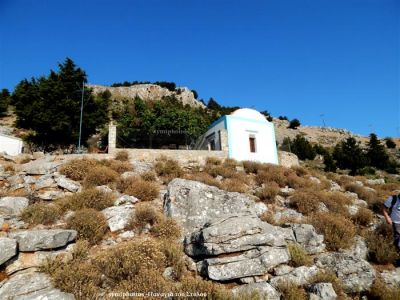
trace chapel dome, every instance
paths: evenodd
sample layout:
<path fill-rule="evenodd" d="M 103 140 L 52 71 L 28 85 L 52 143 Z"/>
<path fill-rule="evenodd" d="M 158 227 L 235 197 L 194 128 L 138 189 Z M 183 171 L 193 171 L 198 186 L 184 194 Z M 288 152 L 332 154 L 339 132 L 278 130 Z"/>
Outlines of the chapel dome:
<path fill-rule="evenodd" d="M 262 121 L 266 121 L 266 117 L 256 110 L 248 108 L 240 108 L 242 109 L 238 109 L 231 113 L 232 116 L 240 117 L 242 118 L 256 120 Z"/>

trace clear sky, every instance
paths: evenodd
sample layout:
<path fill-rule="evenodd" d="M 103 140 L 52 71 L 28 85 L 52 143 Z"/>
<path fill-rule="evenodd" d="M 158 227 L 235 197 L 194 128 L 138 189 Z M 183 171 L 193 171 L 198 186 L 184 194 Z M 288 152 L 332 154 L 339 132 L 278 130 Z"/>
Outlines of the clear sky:
<path fill-rule="evenodd" d="M 200 98 L 207 100 L 212 97 L 223 105 L 249 107 L 269 111 L 273 116 L 286 115 L 289 119 L 298 118 L 305 125 L 322 125 L 324 120 L 327 126 L 343 128 L 365 135 L 375 131 L 380 137 L 400 135 L 400 0 L 229 0 L 130 0 L 63 0 L 0 0 L 0 87 L 12 90 L 21 79 L 47 74 L 68 56 L 86 71 L 92 84 L 109 84 L 122 81 L 174 81 L 179 86 L 186 86 L 197 91 Z"/>

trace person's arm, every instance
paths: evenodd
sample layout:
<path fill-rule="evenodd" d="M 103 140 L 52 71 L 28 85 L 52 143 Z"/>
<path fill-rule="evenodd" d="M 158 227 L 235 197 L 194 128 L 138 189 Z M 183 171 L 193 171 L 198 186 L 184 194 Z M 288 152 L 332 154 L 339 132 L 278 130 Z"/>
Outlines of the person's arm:
<path fill-rule="evenodd" d="M 388 210 L 386 206 L 383 206 L 383 214 L 386 221 L 389 225 L 392 225 L 392 221 L 390 215 L 389 217 L 389 213 Z"/>

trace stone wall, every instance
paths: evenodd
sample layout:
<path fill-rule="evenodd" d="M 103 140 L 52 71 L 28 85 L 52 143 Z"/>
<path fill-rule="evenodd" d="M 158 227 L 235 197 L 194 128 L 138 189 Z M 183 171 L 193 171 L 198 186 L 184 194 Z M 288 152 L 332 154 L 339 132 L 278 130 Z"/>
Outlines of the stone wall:
<path fill-rule="evenodd" d="M 182 163 L 187 163 L 191 161 L 197 161 L 201 163 L 205 162 L 207 157 L 214 157 L 224 159 L 228 157 L 228 153 L 225 151 L 218 151 L 196 150 L 181 150 L 159 149 L 128 149 L 116 148 L 108 153 L 113 154 L 119 151 L 124 150 L 128 152 L 131 159 L 152 162 L 156 160 L 159 157 L 163 155 L 168 157 L 179 161 Z"/>

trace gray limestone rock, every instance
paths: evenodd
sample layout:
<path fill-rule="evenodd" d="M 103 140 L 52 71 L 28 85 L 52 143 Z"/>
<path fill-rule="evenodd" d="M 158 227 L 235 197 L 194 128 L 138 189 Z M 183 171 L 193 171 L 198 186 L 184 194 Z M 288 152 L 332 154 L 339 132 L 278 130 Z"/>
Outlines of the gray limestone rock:
<path fill-rule="evenodd" d="M 56 184 L 53 178 L 53 175 L 51 174 L 46 174 L 48 175 L 44 175 L 39 178 L 38 179 L 35 184 L 35 189 L 38 190 L 42 189 L 47 188 L 55 187 Z"/>
<path fill-rule="evenodd" d="M 309 224 L 291 224 L 290 226 L 292 229 L 296 240 L 305 250 L 309 254 L 314 254 L 322 252 L 325 250 L 324 237 L 323 235 L 318 235 L 313 226 Z"/>
<path fill-rule="evenodd" d="M 332 283 L 318 283 L 311 285 L 309 289 L 309 299 L 312 300 L 334 300 L 337 298 L 337 294 L 333 288 Z"/>
<path fill-rule="evenodd" d="M 350 249 L 343 250 L 343 252 L 349 254 L 349 255 L 357 257 L 364 260 L 367 260 L 368 252 L 368 248 L 365 240 L 363 237 L 356 235 L 358 236 L 355 236 L 353 245 L 352 246 Z"/>
<path fill-rule="evenodd" d="M 125 229 L 125 228 L 130 222 L 132 218 L 132 216 L 134 212 L 134 206 L 131 204 L 124 204 L 126 205 L 119 206 L 115 206 L 109 207 L 101 211 L 107 220 L 110 231 L 113 232 Z"/>
<path fill-rule="evenodd" d="M 116 199 L 114 203 L 115 206 L 118 206 L 124 204 L 134 204 L 138 202 L 139 202 L 139 198 L 138 200 L 136 197 L 128 195 L 122 195 Z"/>
<path fill-rule="evenodd" d="M 283 247 L 286 246 L 285 236 L 281 228 L 261 221 L 256 215 L 252 214 L 244 215 L 236 214 L 226 216 L 213 221 L 200 230 L 193 233 L 185 238 L 185 253 L 191 256 L 214 255 L 243 251 L 255 248 L 262 245 Z"/>
<path fill-rule="evenodd" d="M 15 232 L 10 233 L 10 237 L 16 239 L 19 247 L 19 251 L 25 252 L 28 251 L 35 251 L 49 249 L 53 249 L 58 248 L 64 246 L 69 242 L 74 241 L 78 233 L 74 230 L 54 229 L 47 230 L 27 230 Z"/>
<path fill-rule="evenodd" d="M 75 298 L 73 294 L 63 292 L 58 289 L 52 288 L 48 288 L 50 289 L 46 289 L 35 292 L 25 295 L 20 296 L 19 295 L 18 300 L 74 300 Z"/>
<path fill-rule="evenodd" d="M 4 263 L 6 262 L 17 254 L 17 243 L 15 239 L 13 239 L 5 237 L 0 237 L 0 266 Z"/>
<path fill-rule="evenodd" d="M 266 282 L 258 282 L 256 283 L 252 283 L 244 285 L 242 285 L 233 289 L 232 288 L 232 293 L 237 297 L 241 297 L 239 296 L 245 297 L 248 295 L 252 295 L 253 292 L 259 293 L 258 294 L 260 298 L 258 299 L 269 300 L 280 300 L 281 294 L 273 287 L 268 283 Z"/>
<path fill-rule="evenodd" d="M 58 186 L 71 192 L 77 192 L 81 189 L 81 185 L 80 183 L 69 179 L 64 176 L 61 176 L 56 179 L 56 181 Z"/>
<path fill-rule="evenodd" d="M 29 205 L 29 201 L 27 198 L 23 197 L 4 197 L 0 198 L 0 215 L 18 215 Z"/>
<path fill-rule="evenodd" d="M 200 272 L 213 280 L 221 281 L 225 281 L 240 278 L 261 275 L 263 275 L 277 265 L 288 262 L 290 258 L 289 254 L 286 248 L 266 247 L 259 247 L 256 249 L 249 250 L 239 255 L 218 258 L 209 258 L 199 263 Z"/>
<path fill-rule="evenodd" d="M 392 287 L 395 287 L 400 288 L 400 267 L 399 267 L 392 271 L 384 271 L 380 273 L 381 276 L 383 281 L 388 285 Z"/>
<path fill-rule="evenodd" d="M 62 164 L 62 162 L 60 161 L 54 161 L 54 157 L 49 157 L 44 158 L 29 162 L 20 166 L 21 171 L 22 171 L 29 175 L 41 175 L 53 173 L 58 169 L 56 168 Z"/>
<path fill-rule="evenodd" d="M 169 183 L 168 187 L 168 191 L 164 199 L 164 211 L 166 215 L 175 219 L 183 228 L 185 234 L 193 232 L 201 228 L 213 219 L 224 216 L 228 214 L 242 213 L 246 212 L 255 213 L 254 208 L 254 202 L 245 195 L 238 193 L 228 192 L 221 190 L 216 187 L 211 186 L 195 181 L 176 178 Z"/>
<path fill-rule="evenodd" d="M 322 254 L 316 258 L 316 265 L 321 268 L 335 272 L 338 278 L 342 280 L 344 291 L 350 293 L 355 293 L 368 290 L 376 276 L 374 268 L 366 261 L 358 257 L 347 254 L 345 253 L 336 252 L 332 253 Z"/>
<path fill-rule="evenodd" d="M 318 268 L 315 266 L 308 267 L 306 266 L 302 266 L 292 270 L 292 271 L 286 274 L 280 276 L 276 276 L 274 277 L 270 280 L 270 284 L 275 287 L 279 285 L 282 282 L 292 282 L 297 285 L 304 285 L 308 283 L 318 272 Z"/>

